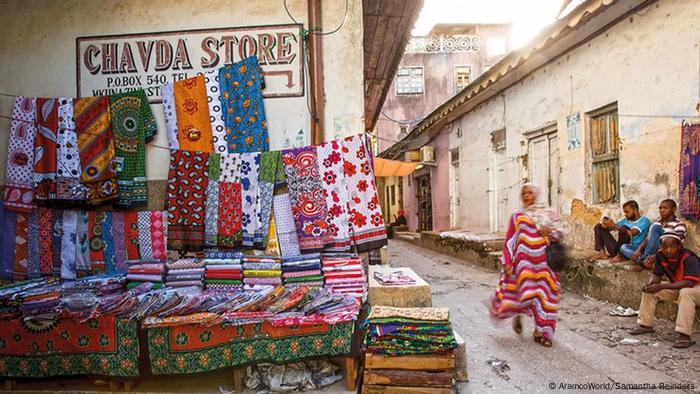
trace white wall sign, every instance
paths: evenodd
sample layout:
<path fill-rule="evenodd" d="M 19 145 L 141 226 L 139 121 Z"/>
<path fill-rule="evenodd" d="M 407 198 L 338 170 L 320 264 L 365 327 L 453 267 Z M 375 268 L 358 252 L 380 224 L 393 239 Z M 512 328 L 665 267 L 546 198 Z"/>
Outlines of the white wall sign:
<path fill-rule="evenodd" d="M 302 43 L 299 38 L 300 24 L 276 25 L 198 30 L 85 37 L 76 38 L 77 74 L 77 97 L 108 95 L 143 87 L 152 102 L 160 102 L 160 86 L 207 72 L 238 61 L 252 55 L 257 54 L 265 74 L 265 88 L 263 92 L 265 97 L 296 97 L 304 95 L 304 84 L 302 68 L 303 56 Z"/>

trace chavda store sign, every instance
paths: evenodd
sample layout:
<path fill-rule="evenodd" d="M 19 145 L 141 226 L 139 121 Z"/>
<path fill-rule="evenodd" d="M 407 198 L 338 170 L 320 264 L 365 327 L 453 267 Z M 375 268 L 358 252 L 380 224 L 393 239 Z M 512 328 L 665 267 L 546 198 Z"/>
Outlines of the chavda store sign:
<path fill-rule="evenodd" d="M 151 102 L 161 102 L 160 87 L 165 84 L 188 78 L 217 69 L 224 65 L 234 63 L 252 55 L 257 55 L 265 75 L 265 88 L 263 92 L 265 97 L 295 97 L 304 95 L 304 85 L 302 67 L 302 44 L 298 37 L 301 24 L 279 25 L 133 34 L 106 36 L 80 37 L 76 39 L 77 61 L 77 97 L 109 95 L 140 88 L 144 89 Z"/>

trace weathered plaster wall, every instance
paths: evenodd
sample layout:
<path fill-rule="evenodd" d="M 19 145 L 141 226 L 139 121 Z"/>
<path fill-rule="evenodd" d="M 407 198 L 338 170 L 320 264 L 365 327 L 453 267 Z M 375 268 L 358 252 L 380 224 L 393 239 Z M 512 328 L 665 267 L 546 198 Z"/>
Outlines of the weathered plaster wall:
<path fill-rule="evenodd" d="M 669 0 L 653 4 L 649 9 L 625 19 L 602 34 L 535 72 L 504 92 L 505 108 L 498 97 L 463 117 L 460 122 L 463 133 L 460 185 L 464 205 L 474 207 L 460 216 L 460 226 L 478 231 L 488 226 L 484 193 L 484 173 L 490 132 L 502 126 L 505 117 L 508 157 L 527 152 L 522 134 L 554 121 L 558 129 L 561 170 L 560 181 L 560 211 L 565 224 L 568 242 L 579 248 L 592 248 L 591 227 L 604 215 L 621 218 L 620 205 L 591 206 L 590 169 L 588 132 L 589 120 L 586 113 L 611 103 L 618 103 L 620 137 L 622 145 L 620 153 L 621 203 L 631 198 L 638 201 L 644 214 L 656 219 L 658 201 L 669 196 L 678 200 L 678 171 L 681 118 L 695 114 L 695 106 L 698 101 L 698 53 L 700 9 L 695 3 L 681 0 Z M 574 150 L 567 150 L 566 116 L 577 112 L 582 114 L 582 147 Z M 516 183 L 524 173 L 516 171 L 507 171 L 508 183 Z M 509 201 L 517 201 L 518 187 L 508 190 Z M 477 160 L 467 165 L 469 157 Z"/>
<path fill-rule="evenodd" d="M 194 1 L 184 0 L 152 1 L 130 0 L 108 1 L 73 0 L 60 1 L 38 0 L 0 0 L 0 7 L 0 88 L 0 92 L 33 96 L 70 96 L 76 94 L 76 37 L 87 36 L 278 24 L 292 23 L 281 1 L 273 0 L 224 2 L 209 0 Z M 343 27 L 335 34 L 323 36 L 323 55 L 326 101 L 326 140 L 364 131 L 363 53 L 362 48 L 362 1 L 350 0 L 347 19 Z M 270 129 L 271 150 L 309 143 L 309 114 L 305 97 L 266 99 L 265 106 Z M 147 174 L 149 180 L 166 180 L 168 163 L 168 150 L 151 147 L 147 150 Z M 345 12 L 345 1 L 323 0 L 322 13 L 324 29 L 329 30 L 338 26 Z M 0 142 L 0 183 L 4 182 L 7 141 L 9 122 L 6 118 L 0 121 Z M 290 11 L 299 23 L 306 23 L 307 2 L 303 0 L 287 0 Z M 159 133 L 152 145 L 167 146 L 161 106 L 153 104 L 159 127 Z M 0 97 L 0 114 L 7 115 L 11 114 L 12 98 Z"/>
<path fill-rule="evenodd" d="M 444 231 L 450 229 L 450 209 L 449 186 L 449 169 L 450 165 L 449 146 L 449 138 L 448 134 L 443 132 L 429 145 L 433 147 L 437 167 L 430 167 L 431 177 L 431 186 L 433 209 L 433 231 Z"/>

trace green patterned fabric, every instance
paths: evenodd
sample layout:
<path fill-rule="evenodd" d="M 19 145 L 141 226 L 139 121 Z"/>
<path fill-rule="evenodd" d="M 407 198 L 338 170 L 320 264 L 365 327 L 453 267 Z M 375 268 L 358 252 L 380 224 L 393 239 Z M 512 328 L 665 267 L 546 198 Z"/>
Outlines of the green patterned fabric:
<path fill-rule="evenodd" d="M 98 375 L 120 377 L 131 377 L 139 375 L 139 345 L 137 333 L 138 322 L 109 316 L 98 319 L 91 319 L 84 323 L 79 323 L 68 319 L 45 323 L 41 326 L 27 324 L 18 320 L 0 321 L 3 327 L 0 331 L 0 376 L 6 377 L 29 378 L 80 375 Z"/>
<path fill-rule="evenodd" d="M 147 205 L 147 188 L 145 166 L 145 153 L 146 131 L 142 104 L 143 100 L 134 92 L 127 92 L 109 96 L 111 122 L 115 144 L 115 157 L 117 172 L 118 196 L 115 202 L 115 206 L 128 209 Z M 150 107 L 145 101 L 150 112 Z"/>
<path fill-rule="evenodd" d="M 266 330 L 262 323 L 253 325 L 204 327 L 194 326 L 174 332 L 178 327 L 155 328 L 148 330 L 148 345 L 152 372 L 157 375 L 205 372 L 224 368 L 264 362 L 285 363 L 312 357 L 323 357 L 349 354 L 351 350 L 354 321 L 328 326 L 327 332 L 302 333 L 305 327 L 289 328 L 276 328 L 271 331 Z M 271 332 L 281 330 L 287 332 L 299 331 L 299 335 L 287 334 L 280 337 Z"/>
<path fill-rule="evenodd" d="M 220 175 L 220 165 L 221 155 L 217 153 L 210 153 L 209 157 L 208 166 L 208 174 L 210 180 L 218 180 Z"/>

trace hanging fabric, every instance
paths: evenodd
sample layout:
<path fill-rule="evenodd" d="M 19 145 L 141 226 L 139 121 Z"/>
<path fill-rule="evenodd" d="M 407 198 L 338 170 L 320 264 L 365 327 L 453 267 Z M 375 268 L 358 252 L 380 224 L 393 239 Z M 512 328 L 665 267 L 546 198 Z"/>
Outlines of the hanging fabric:
<path fill-rule="evenodd" d="M 151 211 L 141 211 L 137 213 L 138 241 L 138 246 L 140 259 L 149 260 L 154 258 L 153 253 L 153 242 L 151 236 Z"/>
<path fill-rule="evenodd" d="M 140 237 L 138 220 L 139 222 L 139 212 L 130 211 L 132 212 L 124 212 L 124 231 L 126 247 L 126 260 L 136 260 L 141 259 L 140 248 Z M 123 267 L 126 271 L 126 266 Z"/>
<path fill-rule="evenodd" d="M 252 56 L 239 62 L 222 67 L 219 71 L 221 99 L 226 130 L 226 139 L 229 152 L 253 152 L 269 150 L 269 139 L 262 94 L 263 78 L 263 73 L 256 56 Z"/>
<path fill-rule="evenodd" d="M 349 221 L 352 233 L 352 239 L 359 253 L 377 249 L 387 244 L 387 236 L 375 182 L 371 155 L 364 134 L 345 138 L 342 142 L 344 153 L 343 157 L 344 174 L 350 199 L 349 212 Z"/>
<path fill-rule="evenodd" d="M 167 189 L 168 193 L 168 243 L 169 249 L 182 250 L 199 250 L 204 246 L 205 194 L 208 182 L 208 164 L 209 154 L 205 152 L 194 152 L 182 150 L 178 151 L 171 151 L 171 158 Z"/>
<path fill-rule="evenodd" d="M 301 254 L 294 217 L 292 210 L 291 200 L 288 193 L 282 193 L 284 194 L 274 195 L 273 200 L 274 219 L 275 223 L 277 240 L 281 256 L 288 257 L 297 256 Z"/>
<path fill-rule="evenodd" d="M 102 224 L 106 216 L 105 212 L 89 211 L 89 223 L 88 227 L 89 235 L 90 257 L 91 265 L 91 273 L 93 274 L 106 273 L 105 258 L 105 244 L 102 236 L 103 234 Z"/>
<path fill-rule="evenodd" d="M 6 173 L 4 191 L 4 205 L 6 210 L 18 212 L 30 212 L 34 207 L 34 143 L 36 132 L 36 99 L 18 95 L 15 99 L 13 106 L 7 157 Z"/>
<path fill-rule="evenodd" d="M 57 187 L 56 182 L 57 146 L 58 122 L 58 100 L 51 98 L 37 98 L 37 132 L 34 141 L 34 198 L 36 203 L 43 205 L 48 205 L 50 200 L 55 200 Z"/>
<path fill-rule="evenodd" d="M 221 154 L 227 153 L 226 131 L 223 114 L 220 90 L 220 78 L 218 70 L 214 70 L 204 74 L 209 112 L 212 132 L 212 140 L 214 152 Z"/>
<path fill-rule="evenodd" d="M 162 104 L 164 113 L 167 139 L 169 147 L 172 150 L 180 149 L 178 138 L 177 119 L 175 104 L 174 88 L 172 82 L 161 87 Z"/>
<path fill-rule="evenodd" d="M 331 244 L 326 248 L 329 251 L 342 252 L 349 251 L 351 247 L 350 234 L 350 229 L 348 223 L 349 217 L 348 213 L 349 195 L 343 170 L 344 166 L 342 143 L 340 140 L 333 140 L 318 146 L 317 151 L 318 157 L 319 175 L 321 179 L 324 190 L 325 199 L 328 210 L 326 220 L 332 240 Z"/>
<path fill-rule="evenodd" d="M 104 247 L 103 251 L 104 255 L 104 260 L 105 272 L 108 274 L 113 274 L 118 273 L 117 264 L 115 242 L 115 234 L 113 220 L 113 212 L 105 212 L 101 223 L 102 237 Z"/>
<path fill-rule="evenodd" d="M 145 165 L 145 147 L 146 137 L 145 116 L 152 115 L 147 100 L 144 108 L 141 96 L 146 100 L 145 94 L 139 95 L 134 92 L 127 92 L 109 96 L 111 121 L 114 138 L 116 172 L 119 193 L 114 203 L 115 207 L 127 209 L 147 206 L 147 187 Z M 148 113 L 144 113 L 147 108 Z"/>
<path fill-rule="evenodd" d="M 80 154 L 80 163 L 82 170 L 81 180 L 87 188 L 87 202 L 92 205 L 97 205 L 114 200 L 117 196 L 118 192 L 114 167 L 115 152 L 113 142 L 113 135 L 110 123 L 109 102 L 108 97 L 88 97 L 74 99 L 74 116 Z"/>
<path fill-rule="evenodd" d="M 74 207 L 80 205 L 86 198 L 86 189 L 80 182 L 81 171 L 77 135 L 75 129 L 73 99 L 64 97 L 59 99 L 58 116 L 57 157 L 56 169 L 57 173 L 56 184 L 57 182 L 57 204 L 61 206 L 70 207 Z"/>
<path fill-rule="evenodd" d="M 240 154 L 226 154 L 221 156 L 219 182 L 219 200 L 218 233 L 217 239 L 219 247 L 232 248 L 236 248 L 242 246 L 242 199 L 241 176 L 240 172 L 242 160 Z"/>
<path fill-rule="evenodd" d="M 115 272 L 122 273 L 126 273 L 127 251 L 125 227 L 125 219 L 124 212 L 115 211 L 111 213 L 112 223 L 112 227 L 111 227 L 113 236 L 115 268 Z"/>
<path fill-rule="evenodd" d="M 40 260 L 41 256 L 40 248 L 39 227 L 39 214 L 36 209 L 29 214 L 28 221 L 28 228 L 27 232 L 28 242 L 27 274 L 27 279 L 35 279 L 41 277 L 41 264 Z"/>
<path fill-rule="evenodd" d="M 700 215 L 700 207 L 699 198 L 700 188 L 697 183 L 700 182 L 700 124 L 690 124 L 683 122 L 682 127 L 680 162 L 680 214 L 686 218 L 697 219 Z"/>
<path fill-rule="evenodd" d="M 254 245 L 256 249 L 265 249 L 268 237 L 270 220 L 272 215 L 272 202 L 275 185 L 278 181 L 277 174 L 283 174 L 281 163 L 280 151 L 269 151 L 261 153 L 260 159 L 259 182 L 258 186 L 259 190 L 259 198 L 258 225 L 254 237 Z M 278 172 L 278 166 L 282 171 Z"/>
<path fill-rule="evenodd" d="M 91 269 L 89 235 L 89 213 L 85 211 L 78 211 L 77 214 L 76 237 L 76 270 L 83 275 L 89 273 Z"/>
<path fill-rule="evenodd" d="M 184 80 L 178 81 L 174 83 L 174 92 L 177 118 L 178 138 L 180 149 L 184 150 L 204 152 L 213 152 L 211 124 L 207 100 L 205 81 L 203 76 L 200 75 L 195 77 Z"/>
<path fill-rule="evenodd" d="M 218 242 L 217 240 L 219 219 L 219 200 L 220 184 L 219 182 L 221 155 L 217 153 L 213 153 L 209 156 L 208 169 L 209 180 L 207 186 L 205 208 L 205 245 L 209 247 L 216 247 Z"/>
<path fill-rule="evenodd" d="M 62 265 L 61 255 L 62 247 L 63 225 L 63 211 L 54 209 L 50 209 L 51 219 L 50 217 L 51 246 L 51 275 L 60 277 Z"/>
<path fill-rule="evenodd" d="M 66 210 L 62 212 L 61 259 L 61 278 L 66 279 L 73 280 L 77 278 L 77 274 L 76 259 L 77 255 L 76 246 L 76 237 L 78 222 L 78 214 L 76 211 Z"/>
<path fill-rule="evenodd" d="M 28 267 L 28 219 L 29 213 L 17 213 L 14 250 L 15 257 L 14 261 L 13 276 L 14 281 L 22 281 L 27 279 Z"/>
<path fill-rule="evenodd" d="M 166 260 L 167 257 L 166 252 L 166 248 L 167 242 L 166 235 L 168 232 L 168 228 L 167 211 L 153 211 L 151 214 L 151 235 L 153 259 Z"/>
<path fill-rule="evenodd" d="M 4 204 L 0 208 L 0 225 L 2 225 L 2 229 L 0 232 L 0 277 L 8 280 L 12 278 L 14 266 L 14 259 L 15 255 L 14 248 L 15 243 L 17 214 L 16 212 L 5 209 Z"/>
<path fill-rule="evenodd" d="M 259 196 L 259 190 L 258 186 L 259 182 L 260 160 L 260 152 L 241 153 L 241 164 L 240 168 L 242 208 L 242 233 L 243 238 L 242 243 L 244 247 L 250 248 L 254 246 L 255 233 L 258 228 Z"/>
<path fill-rule="evenodd" d="M 320 252 L 330 240 L 326 221 L 327 211 L 326 203 L 323 193 L 323 188 L 319 177 L 316 148 L 308 146 L 300 148 L 291 149 L 282 151 L 282 157 L 292 206 L 292 210 L 301 252 L 305 254 Z"/>

